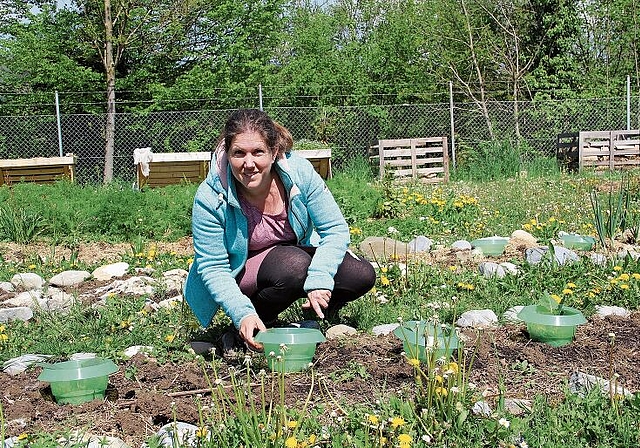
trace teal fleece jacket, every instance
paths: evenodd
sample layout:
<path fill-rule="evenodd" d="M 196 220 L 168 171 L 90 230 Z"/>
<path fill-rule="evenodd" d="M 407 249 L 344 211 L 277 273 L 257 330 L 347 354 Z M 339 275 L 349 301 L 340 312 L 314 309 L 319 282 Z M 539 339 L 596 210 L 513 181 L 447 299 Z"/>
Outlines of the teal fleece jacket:
<path fill-rule="evenodd" d="M 246 316 L 257 314 L 249 298 L 242 293 L 235 279 L 245 265 L 248 255 L 248 223 L 242 212 L 231 170 L 224 151 L 217 150 L 214 155 L 209 174 L 199 187 L 195 196 L 192 215 L 192 229 L 195 255 L 184 289 L 184 297 L 202 326 L 207 327 L 220 307 L 231 319 L 237 329 Z M 310 265 L 304 287 L 305 291 L 320 289 L 333 290 L 335 273 L 343 259 L 350 241 L 348 226 L 338 206 L 323 180 L 308 161 L 292 152 L 276 160 L 275 167 L 288 193 L 288 219 L 297 237 L 298 245 L 315 245 L 317 249 Z"/>

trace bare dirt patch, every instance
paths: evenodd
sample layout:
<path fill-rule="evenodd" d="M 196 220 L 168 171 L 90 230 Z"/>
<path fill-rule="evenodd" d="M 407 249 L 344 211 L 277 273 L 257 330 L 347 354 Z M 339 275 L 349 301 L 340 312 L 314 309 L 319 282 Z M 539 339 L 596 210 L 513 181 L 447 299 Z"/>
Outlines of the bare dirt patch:
<path fill-rule="evenodd" d="M 42 368 L 36 367 L 14 377 L 1 373 L 2 399 L 9 434 L 70 428 L 82 429 L 97 435 L 108 435 L 120 437 L 131 446 L 138 446 L 161 427 L 173 419 L 172 408 L 174 402 L 178 420 L 198 424 L 198 415 L 194 391 L 201 390 L 203 404 L 208 405 L 210 397 L 202 366 L 194 362 L 160 365 L 154 360 L 138 355 L 119 365 L 119 371 L 111 376 L 106 399 L 79 405 L 58 405 L 52 399 L 48 385 L 36 380 Z M 569 376 L 576 370 L 608 378 L 615 372 L 619 374 L 619 384 L 634 392 L 640 391 L 640 379 L 637 374 L 640 364 L 640 313 L 628 318 L 595 318 L 578 328 L 576 340 L 568 346 L 557 348 L 529 340 L 523 325 L 510 325 L 476 332 L 464 331 L 468 339 L 464 351 L 468 361 L 475 352 L 470 378 L 480 391 L 487 390 L 489 398 L 497 395 L 500 378 L 504 383 L 509 398 L 531 399 L 537 394 L 545 394 L 552 401 L 560 399 Z M 315 360 L 316 388 L 312 398 L 332 407 L 318 388 L 318 379 L 327 385 L 332 397 L 339 403 L 356 404 L 369 404 L 380 398 L 411 389 L 414 383 L 411 367 L 403 360 L 401 342 L 392 335 L 376 337 L 365 333 L 319 344 Z M 312 382 L 310 372 L 287 374 L 287 402 L 296 409 L 307 398 Z M 218 375 L 228 379 L 229 362 L 221 362 Z M 262 356 L 255 353 L 253 369 L 257 371 L 264 363 Z M 615 344 L 611 344 L 609 335 L 616 333 Z M 209 375 L 214 374 L 209 364 L 205 369 Z"/>

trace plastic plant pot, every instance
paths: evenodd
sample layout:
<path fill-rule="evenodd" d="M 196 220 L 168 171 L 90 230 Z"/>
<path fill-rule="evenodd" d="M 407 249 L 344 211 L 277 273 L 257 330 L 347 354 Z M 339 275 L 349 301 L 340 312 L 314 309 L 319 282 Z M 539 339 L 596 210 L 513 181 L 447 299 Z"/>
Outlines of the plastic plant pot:
<path fill-rule="evenodd" d="M 117 365 L 111 360 L 100 358 L 91 358 L 87 359 L 74 360 L 49 364 L 39 364 L 44 367 L 37 380 L 50 383 L 52 393 L 58 404 L 79 404 L 96 399 L 103 399 L 108 382 L 108 376 L 118 370 Z"/>
<path fill-rule="evenodd" d="M 459 348 L 460 342 L 455 330 L 449 326 L 436 325 L 432 322 L 420 321 L 408 321 L 403 323 L 393 331 L 394 335 L 400 339 L 403 343 L 403 349 L 409 358 L 418 359 L 423 362 L 429 363 L 440 358 L 449 359 L 453 352 Z"/>
<path fill-rule="evenodd" d="M 586 322 L 585 318 L 579 310 L 569 307 L 563 307 L 561 315 L 551 314 L 544 308 L 537 305 L 530 305 L 523 308 L 518 314 L 518 318 L 526 323 L 529 335 L 532 340 L 543 342 L 555 347 L 563 346 L 572 342 L 574 338 L 577 326 Z"/>
<path fill-rule="evenodd" d="M 596 241 L 594 237 L 588 236 L 584 236 L 576 234 L 565 234 L 559 237 L 565 247 L 570 249 L 587 250 L 591 250 L 594 246 Z"/>
<path fill-rule="evenodd" d="M 285 372 L 294 372 L 303 370 L 309 366 L 315 354 L 317 344 L 326 341 L 325 338 L 319 330 L 306 328 L 271 328 L 256 335 L 255 340 L 263 345 L 265 354 L 269 367 L 272 371 Z"/>
<path fill-rule="evenodd" d="M 492 237 L 487 237 L 478 239 L 471 241 L 472 248 L 473 247 L 481 250 L 484 255 L 493 256 L 502 255 L 509 240 L 509 239 L 504 237 L 494 236 Z"/>

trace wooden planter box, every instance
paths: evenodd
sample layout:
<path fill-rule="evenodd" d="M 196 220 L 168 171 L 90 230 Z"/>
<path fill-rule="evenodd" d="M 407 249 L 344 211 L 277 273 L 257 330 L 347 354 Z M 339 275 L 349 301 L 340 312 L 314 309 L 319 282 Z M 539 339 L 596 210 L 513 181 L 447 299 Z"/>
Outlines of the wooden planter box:
<path fill-rule="evenodd" d="M 327 148 L 328 149 L 304 150 L 294 150 L 295 154 L 308 159 L 323 179 L 328 179 L 332 177 L 331 156 L 331 149 Z"/>
<path fill-rule="evenodd" d="M 149 164 L 149 176 L 143 176 L 141 164 L 136 164 L 136 185 L 138 189 L 146 187 L 153 188 L 177 184 L 184 182 L 199 183 L 205 179 L 210 169 L 211 152 L 179 152 L 175 153 L 153 153 L 152 160 Z M 317 171 L 325 180 L 332 176 L 331 165 L 331 149 L 320 149 L 318 150 L 301 150 L 295 151 L 296 154 L 308 159 Z"/>
<path fill-rule="evenodd" d="M 393 170 L 394 178 L 410 178 L 420 180 L 427 183 L 448 182 L 449 178 L 448 153 L 447 137 L 433 137 L 429 138 L 421 138 L 386 140 L 379 140 L 377 145 L 371 148 L 374 154 L 370 158 L 373 162 L 378 164 L 381 179 L 385 174 L 385 170 Z"/>
<path fill-rule="evenodd" d="M 149 164 L 149 176 L 143 175 L 141 164 L 136 164 L 136 184 L 139 189 L 146 187 L 153 188 L 179 184 L 184 182 L 193 183 L 199 183 L 206 178 L 210 167 L 211 152 L 179 152 L 175 153 L 153 153 L 152 160 Z"/>
<path fill-rule="evenodd" d="M 0 160 L 0 185 L 10 185 L 21 182 L 29 182 L 41 184 L 47 184 L 52 183 L 64 178 L 74 181 L 74 171 L 77 157 L 71 154 L 70 155 L 61 157 L 43 157 L 23 159 L 6 159 Z"/>

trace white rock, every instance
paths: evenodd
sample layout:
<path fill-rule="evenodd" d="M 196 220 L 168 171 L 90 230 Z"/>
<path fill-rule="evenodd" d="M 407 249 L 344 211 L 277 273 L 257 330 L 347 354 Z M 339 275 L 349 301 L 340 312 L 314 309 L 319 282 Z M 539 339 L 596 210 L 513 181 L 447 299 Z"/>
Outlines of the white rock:
<path fill-rule="evenodd" d="M 518 266 L 510 262 L 501 262 L 499 265 L 504 269 L 506 273 L 513 275 L 517 275 L 519 273 L 519 269 Z"/>
<path fill-rule="evenodd" d="M 39 274 L 33 273 L 28 272 L 26 273 L 17 273 L 12 277 L 11 282 L 16 288 L 21 288 L 25 290 L 29 290 L 40 289 L 44 286 L 45 282 L 43 278 Z"/>
<path fill-rule="evenodd" d="M 478 401 L 476 402 L 475 402 L 471 409 L 473 414 L 485 417 L 487 417 L 491 416 L 492 412 L 491 408 L 487 402 L 485 401 Z"/>
<path fill-rule="evenodd" d="M 455 250 L 471 250 L 472 246 L 470 242 L 465 240 L 457 240 L 451 244 L 451 248 Z"/>
<path fill-rule="evenodd" d="M 30 290 L 21 293 L 12 298 L 6 300 L 4 303 L 11 305 L 15 307 L 25 307 L 36 308 L 46 306 L 46 300 L 42 298 L 43 294 L 42 290 Z"/>
<path fill-rule="evenodd" d="M 372 334 L 379 336 L 384 335 L 386 335 L 394 331 L 400 325 L 397 323 L 392 323 L 390 324 L 384 324 L 376 326 L 372 328 Z"/>
<path fill-rule="evenodd" d="M 129 264 L 124 262 L 119 262 L 106 265 L 99 267 L 92 272 L 92 276 L 97 280 L 102 281 L 109 280 L 113 278 L 118 278 L 124 276 L 127 272 L 129 268 Z"/>
<path fill-rule="evenodd" d="M 20 307 L 4 308 L 0 308 L 0 323 L 4 323 L 9 322 L 15 320 L 27 321 L 34 317 L 33 311 L 30 307 L 26 306 L 18 306 Z"/>
<path fill-rule="evenodd" d="M 87 271 L 75 270 L 69 270 L 61 272 L 53 277 L 49 280 L 49 284 L 63 287 L 68 286 L 73 286 L 79 284 L 90 277 L 91 277 L 91 273 Z"/>
<path fill-rule="evenodd" d="M 99 297 L 104 300 L 113 294 L 133 295 L 135 296 L 144 295 L 153 295 L 156 283 L 154 279 L 150 277 L 140 276 L 142 277 L 132 277 L 126 280 L 116 280 L 110 284 L 95 290 L 99 294 L 104 293 Z"/>
<path fill-rule="evenodd" d="M 61 290 L 54 288 L 49 288 L 48 293 L 45 304 L 43 307 L 44 308 L 50 311 L 60 311 L 65 312 L 69 310 L 69 308 L 75 304 L 76 300 L 75 296 L 67 293 Z"/>
<path fill-rule="evenodd" d="M 629 317 L 631 314 L 631 312 L 623 307 L 615 306 L 596 305 L 595 309 L 598 316 L 604 317 L 612 315 L 614 316 Z"/>
<path fill-rule="evenodd" d="M 505 398 L 504 403 L 505 409 L 511 414 L 515 416 L 521 415 L 526 412 L 531 412 L 531 400 L 512 398 Z"/>
<path fill-rule="evenodd" d="M 342 324 L 338 324 L 340 325 L 335 325 L 326 330 L 326 338 L 329 340 L 338 338 L 344 336 L 356 334 L 357 330 L 355 328 Z"/>
<path fill-rule="evenodd" d="M 461 327 L 467 327 L 480 328 L 489 327 L 497 324 L 498 320 L 496 315 L 493 311 L 489 309 L 483 310 L 472 310 L 464 312 L 457 321 L 456 324 Z"/>
<path fill-rule="evenodd" d="M 15 291 L 15 287 L 11 282 L 7 282 L 3 281 L 4 282 L 0 282 L 0 290 L 7 292 L 13 292 Z"/>
<path fill-rule="evenodd" d="M 125 349 L 123 353 L 126 360 L 140 353 L 148 356 L 149 355 L 151 354 L 154 348 L 151 346 L 135 345 L 137 346 L 132 346 Z"/>
<path fill-rule="evenodd" d="M 483 262 L 479 264 L 478 269 L 479 273 L 484 277 L 488 279 L 496 277 L 500 279 L 505 277 L 506 273 L 503 267 L 498 264 L 494 262 Z"/>
<path fill-rule="evenodd" d="M 170 309 L 176 306 L 181 303 L 183 300 L 182 294 L 174 297 L 167 299 L 161 301 L 157 304 L 159 308 L 165 308 Z"/>
<path fill-rule="evenodd" d="M 530 245 L 536 245 L 538 239 L 531 234 L 523 230 L 519 229 L 514 231 L 511 235 L 511 239 L 516 240 L 522 241 L 524 243 Z"/>
<path fill-rule="evenodd" d="M 7 360 L 3 364 L 2 371 L 10 375 L 17 375 L 25 371 L 27 368 L 35 363 L 41 362 L 45 362 L 51 355 L 35 354 L 26 354 L 21 356 Z"/>
<path fill-rule="evenodd" d="M 87 438 L 86 436 L 84 439 L 84 443 L 86 443 L 81 446 L 86 446 L 86 448 L 131 448 L 124 441 L 116 437 L 106 436 L 99 436 L 91 435 Z"/>
<path fill-rule="evenodd" d="M 158 445 L 168 448 L 189 447 L 195 447 L 197 444 L 197 439 L 196 434 L 198 430 L 198 427 L 194 425 L 178 421 L 167 424 L 160 429 L 156 434 L 158 438 Z"/>
<path fill-rule="evenodd" d="M 176 277 L 186 279 L 188 275 L 188 271 L 184 269 L 177 268 L 170 270 L 166 271 L 163 273 L 163 277 Z"/>
<path fill-rule="evenodd" d="M 580 395 L 586 395 L 589 391 L 595 387 L 599 388 L 602 395 L 609 395 L 612 390 L 612 387 L 610 381 L 597 376 L 577 371 L 571 375 L 569 382 L 569 390 L 573 393 Z M 615 394 L 627 397 L 631 397 L 635 394 L 621 386 L 616 386 L 614 390 Z"/>
<path fill-rule="evenodd" d="M 518 323 L 522 321 L 517 316 L 520 311 L 525 307 L 523 306 L 518 305 L 510 308 L 503 313 L 503 319 L 505 322 L 514 323 Z"/>

